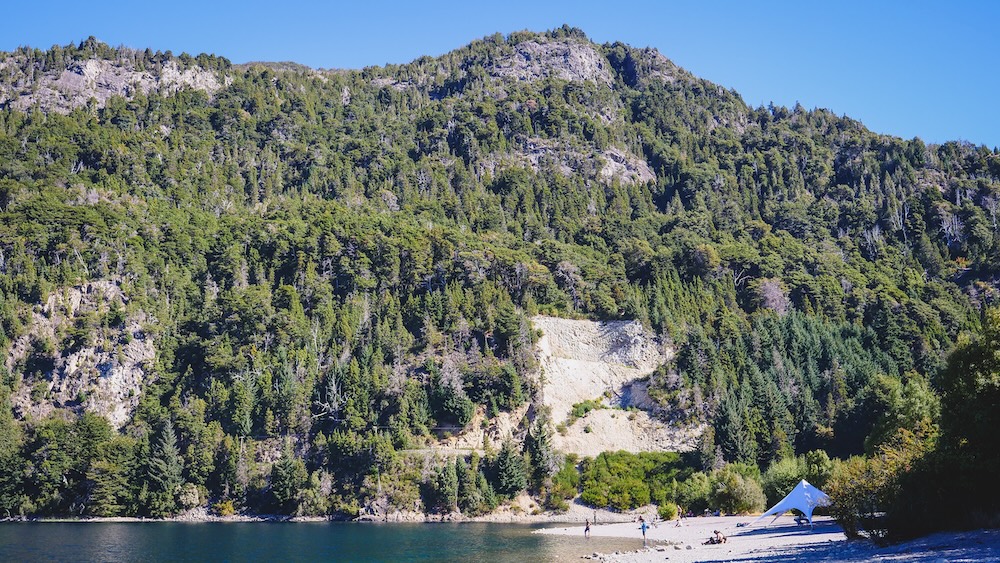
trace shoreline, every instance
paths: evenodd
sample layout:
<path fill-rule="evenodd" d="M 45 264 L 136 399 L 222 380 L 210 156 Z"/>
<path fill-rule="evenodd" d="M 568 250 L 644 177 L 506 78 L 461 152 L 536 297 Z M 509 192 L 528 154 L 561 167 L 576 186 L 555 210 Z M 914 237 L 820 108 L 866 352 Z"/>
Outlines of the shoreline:
<path fill-rule="evenodd" d="M 883 563 L 936 563 L 940 561 L 1000 561 L 1000 529 L 984 529 L 955 532 L 940 532 L 905 542 L 880 547 L 867 540 L 848 540 L 834 520 L 828 517 L 816 517 L 814 528 L 796 525 L 790 516 L 779 517 L 772 525 L 765 522 L 750 525 L 756 516 L 701 516 L 683 519 L 680 527 L 673 521 L 651 523 L 647 531 L 647 545 L 643 546 L 642 536 L 637 523 L 638 513 L 609 513 L 620 520 L 613 522 L 602 520 L 591 524 L 591 538 L 622 540 L 622 549 L 609 554 L 589 550 L 579 510 L 560 514 L 510 514 L 490 517 L 448 519 L 443 517 L 390 521 L 379 519 L 377 523 L 488 523 L 516 525 L 550 524 L 529 533 L 562 537 L 557 558 L 578 558 L 584 551 L 583 559 L 615 563 L 643 563 L 669 561 L 673 563 L 694 563 L 702 561 L 748 562 L 755 561 L 843 561 L 857 562 L 877 560 Z M 0 522 L 43 523 L 93 523 L 232 522 L 237 523 L 302 522 L 374 522 L 361 519 L 346 520 L 329 517 L 294 517 L 278 515 L 237 515 L 226 517 L 209 515 L 205 512 L 163 519 L 131 517 L 4 518 Z M 704 541 L 715 531 L 719 530 L 728 537 L 726 543 L 705 545 Z M 594 542 L 595 549 L 601 542 Z"/>
<path fill-rule="evenodd" d="M 656 506 L 647 506 L 624 512 L 589 507 L 577 502 L 571 502 L 568 510 L 563 512 L 539 511 L 537 504 L 528 497 L 522 496 L 488 514 L 470 517 L 457 512 L 442 514 L 433 514 L 414 511 L 397 511 L 384 514 L 363 514 L 351 519 L 334 515 L 328 516 L 300 516 L 269 514 L 238 514 L 230 516 L 221 516 L 210 513 L 206 507 L 200 507 L 172 517 L 160 518 L 139 517 L 57 516 L 0 518 L 0 522 L 92 522 L 96 523 L 111 522 L 312 522 L 410 523 L 447 523 L 451 522 L 528 524 L 582 524 L 587 520 L 599 524 L 630 522 L 643 515 L 648 521 L 656 515 Z"/>
<path fill-rule="evenodd" d="M 936 563 L 940 561 L 1000 561 L 1000 530 L 985 529 L 960 532 L 941 532 L 901 543 L 879 546 L 868 540 L 848 540 L 839 525 L 830 517 L 815 517 L 813 527 L 797 525 L 788 515 L 777 518 L 773 525 L 762 522 L 751 525 L 756 516 L 696 517 L 684 519 L 680 528 L 674 522 L 661 522 L 647 530 L 647 545 L 643 548 L 641 532 L 635 523 L 591 525 L 591 537 L 633 538 L 637 545 L 634 550 L 592 554 L 584 559 L 618 563 L 648 563 L 668 560 L 672 563 L 693 563 L 705 561 L 745 562 L 758 561 L 844 561 L 857 562 L 878 560 L 883 563 Z M 584 542 L 582 526 L 546 528 L 533 533 L 578 537 Z M 716 530 L 721 531 L 726 537 L 726 543 L 714 544 L 704 543 Z"/>
<path fill-rule="evenodd" d="M 633 538 L 637 545 L 635 550 L 605 554 L 596 552 L 587 558 L 600 561 L 631 562 L 663 561 L 665 556 L 672 562 L 690 563 L 708 560 L 754 560 L 772 556 L 779 549 L 800 549 L 818 545 L 833 544 L 844 545 L 847 541 L 840 526 L 829 517 L 816 517 L 814 527 L 789 524 L 791 517 L 785 517 L 769 527 L 765 522 L 749 525 L 757 516 L 697 516 L 678 521 L 652 522 L 646 532 L 646 545 L 643 546 L 643 536 L 636 522 L 591 525 L 591 537 L 608 537 Z M 539 534 L 583 537 L 583 526 L 548 528 L 534 532 Z M 726 536 L 726 543 L 706 544 L 707 539 L 714 536 L 717 529 Z"/>

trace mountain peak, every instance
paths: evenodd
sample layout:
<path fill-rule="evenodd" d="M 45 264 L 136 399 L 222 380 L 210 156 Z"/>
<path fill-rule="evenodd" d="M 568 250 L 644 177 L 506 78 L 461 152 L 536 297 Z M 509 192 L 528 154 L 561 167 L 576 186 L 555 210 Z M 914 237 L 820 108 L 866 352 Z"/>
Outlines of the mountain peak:
<path fill-rule="evenodd" d="M 513 51 L 500 58 L 489 71 L 495 76 L 520 81 L 531 81 L 552 77 L 572 81 L 590 81 L 610 85 L 614 81 L 608 61 L 599 51 L 597 46 L 585 39 L 581 40 L 574 36 L 567 36 L 554 39 L 544 35 L 537 35 L 533 38 L 512 38 Z"/>

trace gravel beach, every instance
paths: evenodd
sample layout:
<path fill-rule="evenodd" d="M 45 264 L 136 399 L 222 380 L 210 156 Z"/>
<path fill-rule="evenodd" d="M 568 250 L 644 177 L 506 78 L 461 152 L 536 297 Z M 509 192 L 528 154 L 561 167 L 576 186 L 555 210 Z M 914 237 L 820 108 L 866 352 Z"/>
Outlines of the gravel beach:
<path fill-rule="evenodd" d="M 880 548 L 867 541 L 848 541 L 839 526 L 829 517 L 815 517 L 813 527 L 796 525 L 791 516 L 782 516 L 769 526 L 770 518 L 751 526 L 737 527 L 737 523 L 751 523 L 755 517 L 698 517 L 684 519 L 680 528 L 673 522 L 660 522 L 647 530 L 647 547 L 643 548 L 641 531 L 637 522 L 591 525 L 591 536 L 636 538 L 636 550 L 608 554 L 594 553 L 589 559 L 611 562 L 652 562 L 691 563 L 816 561 L 942 562 L 1000 561 L 1000 530 L 981 530 L 957 533 L 940 533 L 908 542 Z M 579 525 L 548 528 L 537 532 L 545 534 L 578 535 L 584 542 L 584 527 Z M 717 529 L 728 537 L 725 543 L 713 545 L 703 544 Z"/>

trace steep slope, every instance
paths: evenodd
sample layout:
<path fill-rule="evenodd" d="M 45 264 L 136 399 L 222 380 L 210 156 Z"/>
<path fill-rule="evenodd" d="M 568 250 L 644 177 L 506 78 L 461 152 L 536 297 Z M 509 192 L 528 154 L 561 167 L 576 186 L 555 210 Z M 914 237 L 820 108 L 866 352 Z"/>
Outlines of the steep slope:
<path fill-rule="evenodd" d="M 16 513 L 171 514 L 180 507 L 179 486 L 186 501 L 272 512 L 351 515 L 372 502 L 451 513 L 451 484 L 462 482 L 462 512 L 484 512 L 501 497 L 544 488 L 561 463 L 558 447 L 592 454 L 602 447 L 648 449 L 689 447 L 675 423 L 694 430 L 710 424 L 718 458 L 765 466 L 776 459 L 817 449 L 846 458 L 885 438 L 903 421 L 933 416 L 932 400 L 912 406 L 901 398 L 933 383 L 951 346 L 1000 295 L 1000 154 L 964 143 L 932 145 L 873 134 L 855 121 L 817 109 L 746 106 L 736 93 L 692 76 L 652 50 L 591 42 L 577 29 L 490 36 L 440 57 L 354 71 L 317 71 L 288 64 L 231 66 L 223 58 L 115 49 L 92 41 L 47 51 L 24 49 L 2 56 L 0 134 L 0 341 L 8 362 L 0 377 L 1 457 L 17 470 L 0 474 L 0 508 Z M 125 321 L 100 322 L 117 298 L 112 285 L 128 296 Z M 537 315 L 605 321 L 605 326 L 541 319 L 542 347 L 529 319 Z M 134 361 L 102 402 L 102 382 L 115 380 L 117 351 Z M 566 427 L 550 435 L 534 424 L 546 409 Z M 569 410 L 587 400 L 605 404 L 570 424 Z M 484 459 L 447 460 L 485 441 Z M 173 66 L 193 79 L 156 83 Z M 109 298 L 83 298 L 88 287 L 108 287 Z M 541 361 L 558 386 L 534 380 Z M 454 446 L 448 456 L 434 457 L 442 442 Z M 64 74 L 77 86 L 56 93 Z M 115 427 L 86 410 L 113 415 Z M 152 325 L 138 339 L 134 323 Z M 55 466 L 50 451 L 68 451 Z"/>
<path fill-rule="evenodd" d="M 540 365 L 542 370 L 542 403 L 551 409 L 552 422 L 559 425 L 568 418 L 574 404 L 592 400 L 613 400 L 619 407 L 639 406 L 626 401 L 635 399 L 621 395 L 624 387 L 648 375 L 671 358 L 674 351 L 666 349 L 637 322 L 622 321 L 600 322 L 581 320 L 569 320 L 550 317 L 532 317 L 532 325 L 542 333 L 538 343 Z"/>
<path fill-rule="evenodd" d="M 601 322 L 568 320 L 549 317 L 532 317 L 531 324 L 543 334 L 538 341 L 538 353 L 541 370 L 541 403 L 549 409 L 552 424 L 557 430 L 553 436 L 553 446 L 560 451 L 593 457 L 604 451 L 684 451 L 692 448 L 701 429 L 694 426 L 673 426 L 655 418 L 656 406 L 647 393 L 649 374 L 672 358 L 675 351 L 664 345 L 638 323 L 623 321 Z M 573 416 L 574 407 L 589 401 L 601 406 L 578 416 Z"/>
<path fill-rule="evenodd" d="M 34 309 L 25 333 L 13 342 L 6 358 L 5 367 L 9 373 L 24 373 L 24 378 L 15 383 L 16 390 L 11 399 L 15 415 L 30 420 L 41 420 L 58 408 L 65 408 L 78 413 L 85 411 L 105 416 L 116 429 L 130 421 L 150 377 L 149 372 L 156 353 L 153 342 L 145 333 L 147 326 L 156 322 L 140 311 L 129 315 L 124 311 L 128 301 L 118 284 L 108 281 L 97 281 L 51 293 L 45 305 Z"/>
<path fill-rule="evenodd" d="M 672 358 L 674 352 L 634 321 L 598 322 L 535 316 L 530 322 L 542 335 L 537 343 L 541 370 L 541 403 L 548 408 L 554 428 L 553 445 L 559 451 L 593 457 L 603 451 L 684 451 L 692 448 L 701 428 L 693 426 L 672 426 L 652 416 L 656 406 L 647 393 L 649 375 Z M 601 406 L 578 416 L 573 416 L 574 407 L 589 401 Z"/>

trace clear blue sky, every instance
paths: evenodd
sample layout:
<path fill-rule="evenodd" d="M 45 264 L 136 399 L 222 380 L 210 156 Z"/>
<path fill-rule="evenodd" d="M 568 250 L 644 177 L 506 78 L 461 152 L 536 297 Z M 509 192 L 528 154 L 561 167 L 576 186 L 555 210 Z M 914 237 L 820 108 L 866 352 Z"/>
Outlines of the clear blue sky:
<path fill-rule="evenodd" d="M 875 131 L 933 142 L 961 140 L 1000 147 L 1000 2 L 986 0 L 845 2 L 693 1 L 682 2 L 625 0 L 459 2 L 354 0 L 349 2 L 288 0 L 230 2 L 221 0 L 111 1 L 23 0 L 6 4 L 0 23 L 0 50 L 8 51 L 24 44 L 40 48 L 80 41 L 90 35 L 112 45 L 222 55 L 237 63 L 255 60 L 294 61 L 314 67 L 349 68 L 407 62 L 422 55 L 438 55 L 495 32 L 552 29 L 565 23 L 581 28 L 597 43 L 619 40 L 637 47 L 651 46 L 693 73 L 740 92 L 748 103 L 824 107 L 860 120 Z"/>

